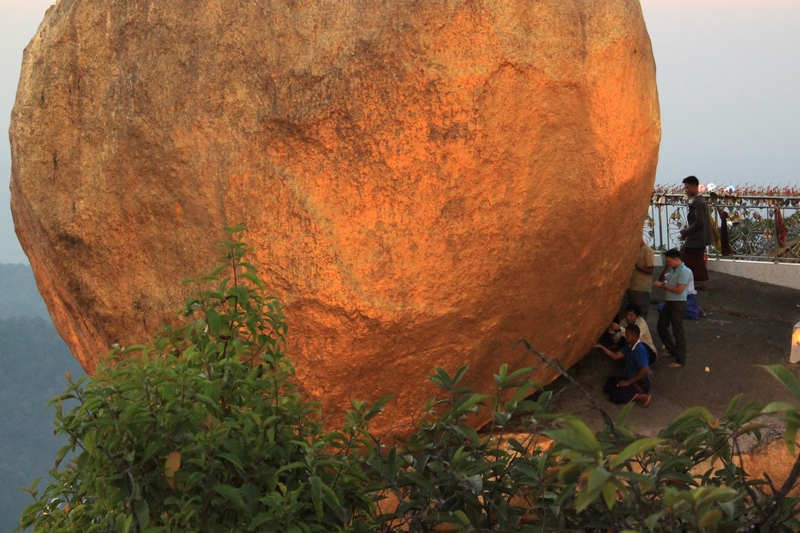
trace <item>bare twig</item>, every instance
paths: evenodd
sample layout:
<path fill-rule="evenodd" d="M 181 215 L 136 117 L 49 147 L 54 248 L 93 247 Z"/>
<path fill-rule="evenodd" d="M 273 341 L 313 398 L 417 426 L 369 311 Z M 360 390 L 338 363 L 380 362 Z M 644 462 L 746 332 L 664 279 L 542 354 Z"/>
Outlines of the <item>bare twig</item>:
<path fill-rule="evenodd" d="M 585 387 L 575 380 L 557 360 L 552 360 L 536 349 L 525 339 L 520 339 L 516 344 L 522 344 L 546 364 L 555 369 L 565 378 L 579 389 L 590 402 L 593 410 L 599 412 L 609 430 L 615 445 L 620 445 L 622 441 L 621 435 L 618 432 L 614 421 L 608 412 L 603 409 Z M 642 506 L 643 497 L 638 487 L 634 484 L 630 484 L 630 488 L 635 496 L 634 500 L 638 510 L 637 520 L 641 526 L 646 526 L 643 520 L 644 510 Z M 625 464 L 629 471 L 632 471 L 632 466 L 629 459 Z"/>
<path fill-rule="evenodd" d="M 141 527 L 136 509 L 135 489 L 136 487 L 132 472 L 129 468 L 126 472 L 127 479 L 129 486 L 129 497 L 127 505 L 131 512 L 134 529 L 136 533 L 141 533 Z"/>
<path fill-rule="evenodd" d="M 543 361 L 544 363 L 558 371 L 560 375 L 564 377 L 579 389 L 589 401 L 592 405 L 592 409 L 600 413 L 605 423 L 610 429 L 616 440 L 620 439 L 616 429 L 614 420 L 596 401 L 589 391 L 571 376 L 557 360 L 552 360 L 536 349 L 532 347 L 528 341 L 520 338 L 517 344 L 522 344 L 531 352 Z"/>

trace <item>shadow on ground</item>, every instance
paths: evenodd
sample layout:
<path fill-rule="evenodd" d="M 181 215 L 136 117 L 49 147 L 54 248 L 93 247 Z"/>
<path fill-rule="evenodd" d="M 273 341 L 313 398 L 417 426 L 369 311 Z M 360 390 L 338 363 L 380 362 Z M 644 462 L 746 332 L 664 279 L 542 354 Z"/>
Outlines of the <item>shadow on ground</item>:
<path fill-rule="evenodd" d="M 704 319 L 684 321 L 687 338 L 687 365 L 680 369 L 666 368 L 673 358 L 660 358 L 652 367 L 655 374 L 652 390 L 653 400 L 648 408 L 634 407 L 628 419 L 637 433 L 646 436 L 654 436 L 674 418 L 689 407 L 704 406 L 716 416 L 721 416 L 732 398 L 739 393 L 743 394 L 742 402 L 759 401 L 765 404 L 775 400 L 792 401 L 791 395 L 759 365 L 783 364 L 797 376 L 800 366 L 789 364 L 792 328 L 800 319 L 800 291 L 775 286 L 719 273 L 711 273 L 710 291 L 700 292 L 700 303 L 707 315 Z M 597 349 L 568 370 L 569 374 L 586 389 L 608 413 L 615 416 L 621 408 L 609 402 L 601 390 L 604 382 L 609 375 L 622 375 L 620 364 L 610 359 Z M 579 389 L 563 377 L 546 387 L 554 392 L 549 411 L 577 414 L 597 431 L 603 426 L 602 419 Z M 655 301 L 651 303 L 647 322 L 657 347 L 661 346 L 656 330 L 658 315 Z M 663 290 L 654 289 L 652 300 L 663 300 Z"/>

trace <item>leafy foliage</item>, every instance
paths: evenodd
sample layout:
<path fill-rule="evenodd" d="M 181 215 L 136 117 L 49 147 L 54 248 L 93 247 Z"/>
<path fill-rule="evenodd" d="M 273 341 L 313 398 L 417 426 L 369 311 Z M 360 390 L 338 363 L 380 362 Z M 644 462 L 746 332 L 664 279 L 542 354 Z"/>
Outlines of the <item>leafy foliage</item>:
<path fill-rule="evenodd" d="M 374 505 L 362 486 L 365 478 L 357 469 L 354 443 L 360 438 L 357 432 L 373 412 L 362 412 L 343 433 L 323 433 L 316 407 L 303 400 L 291 380 L 295 371 L 283 353 L 287 325 L 279 302 L 266 294 L 253 266 L 243 260 L 248 247 L 236 238 L 243 228 L 231 228 L 234 240 L 224 243 L 225 263 L 209 275 L 189 281 L 199 288 L 181 311 L 187 322 L 183 327 L 161 331 L 150 345 L 114 349 L 93 380 L 76 380 L 55 400 L 57 432 L 68 435 L 71 442 L 58 453 L 52 483 L 41 492 L 31 491 L 36 500 L 23 516 L 21 525 L 39 531 L 283 531 L 292 532 L 361 530 L 359 516 L 373 517 Z M 60 403 L 75 399 L 79 405 L 65 412 Z M 77 456 L 64 468 L 59 468 L 63 459 L 74 452 Z"/>
<path fill-rule="evenodd" d="M 623 409 L 618 418 L 596 435 L 577 417 L 546 413 L 549 392 L 541 394 L 536 401 L 524 399 L 536 385 L 528 380 L 529 368 L 509 374 L 504 366 L 497 375 L 494 396 L 476 394 L 458 386 L 466 366 L 451 377 L 440 368 L 433 378 L 450 396 L 429 402 L 426 421 L 404 446 L 392 448 L 386 456 L 373 458 L 372 465 L 400 505 L 382 516 L 382 531 L 519 531 L 530 533 L 545 531 L 648 531 L 653 532 L 798 531 L 797 497 L 786 497 L 789 487 L 773 488 L 768 481 L 750 478 L 742 467 L 739 439 L 750 433 L 760 437 L 761 426 L 754 420 L 764 412 L 756 403 L 740 406 L 740 395 L 732 400 L 724 417 L 716 419 L 704 408 L 691 408 L 678 417 L 655 438 L 636 438 L 624 423 L 633 404 Z M 476 407 L 484 402 L 493 407 L 493 422 L 486 434 L 478 434 L 465 422 Z M 504 434 L 510 417 L 522 416 L 526 438 L 521 442 Z M 517 389 L 508 401 L 501 400 L 508 389 Z"/>
<path fill-rule="evenodd" d="M 231 229 L 233 239 L 224 245 L 225 264 L 209 275 L 191 281 L 199 289 L 181 311 L 187 324 L 159 333 L 150 345 L 115 349 L 94 379 L 71 382 L 67 391 L 55 399 L 57 430 L 69 437 L 71 443 L 59 452 L 52 482 L 42 491 L 30 490 L 35 500 L 21 520 L 38 531 L 166 532 L 171 531 L 319 531 L 442 532 L 645 531 L 656 532 L 798 531 L 797 498 L 787 496 L 800 471 L 779 488 L 748 476 L 742 467 L 739 440 L 745 435 L 761 436 L 757 416 L 780 411 L 789 423 L 787 437 L 792 443 L 800 420 L 794 404 L 744 405 L 735 397 L 723 418 L 716 419 L 703 407 L 686 410 L 655 438 L 637 439 L 624 422 L 632 406 L 627 407 L 596 434 L 577 417 L 546 412 L 550 395 L 530 380 L 532 369 L 499 368 L 491 394 L 476 393 L 463 385 L 466 365 L 451 375 L 441 368 L 429 379 L 443 390 L 442 397 L 428 400 L 418 428 L 406 438 L 386 443 L 368 432 L 369 422 L 389 399 L 384 398 L 371 405 L 355 400 L 342 431 L 325 432 L 316 406 L 303 399 L 294 384 L 294 368 L 284 354 L 286 323 L 278 300 L 265 294 L 254 267 L 244 260 L 248 247 L 238 238 L 242 228 Z M 479 410 L 490 410 L 493 420 L 481 434 L 470 425 Z M 777 366 L 768 370 L 793 391 L 800 391 L 798 380 Z M 512 420 L 526 431 L 520 435 L 507 433 Z M 75 400 L 79 405 L 65 412 L 60 403 Z"/>

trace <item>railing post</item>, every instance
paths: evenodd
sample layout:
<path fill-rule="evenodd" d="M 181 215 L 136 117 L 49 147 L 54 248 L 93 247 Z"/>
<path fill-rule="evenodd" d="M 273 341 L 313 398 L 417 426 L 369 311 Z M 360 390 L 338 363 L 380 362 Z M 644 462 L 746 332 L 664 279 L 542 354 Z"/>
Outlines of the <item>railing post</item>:
<path fill-rule="evenodd" d="M 775 254 L 774 263 L 779 265 L 779 249 L 780 243 L 778 237 L 778 215 L 779 217 L 778 209 L 780 209 L 780 202 L 779 200 L 774 210 L 773 217 L 774 225 L 773 236 L 775 243 Z"/>

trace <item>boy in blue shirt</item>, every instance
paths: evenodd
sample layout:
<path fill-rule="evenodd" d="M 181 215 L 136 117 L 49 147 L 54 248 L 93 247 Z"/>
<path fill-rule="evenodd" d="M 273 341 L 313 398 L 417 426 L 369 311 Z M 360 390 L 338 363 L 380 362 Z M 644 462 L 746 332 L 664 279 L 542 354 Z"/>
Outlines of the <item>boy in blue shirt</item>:
<path fill-rule="evenodd" d="M 638 325 L 632 324 L 625 329 L 626 345 L 619 352 L 614 352 L 598 344 L 596 346 L 613 359 L 617 360 L 624 359 L 625 377 L 615 376 L 609 377 L 604 386 L 604 392 L 614 404 L 626 404 L 632 402 L 640 402 L 643 407 L 648 407 L 651 400 L 650 390 L 651 386 L 651 373 L 649 365 L 649 354 L 644 344 L 639 341 L 640 331 Z"/>

